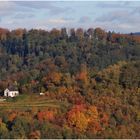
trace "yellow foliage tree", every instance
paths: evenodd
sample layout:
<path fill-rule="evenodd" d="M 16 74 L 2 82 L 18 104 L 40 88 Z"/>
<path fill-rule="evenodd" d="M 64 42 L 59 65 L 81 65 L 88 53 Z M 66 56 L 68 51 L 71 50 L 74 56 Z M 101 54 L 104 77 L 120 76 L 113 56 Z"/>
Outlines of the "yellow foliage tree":
<path fill-rule="evenodd" d="M 75 111 L 77 112 L 70 112 L 69 116 L 68 117 L 68 122 L 70 126 L 74 127 L 78 130 L 81 131 L 85 131 L 87 127 L 88 123 L 88 121 L 85 115 L 83 115 L 85 114 L 79 111 Z"/>

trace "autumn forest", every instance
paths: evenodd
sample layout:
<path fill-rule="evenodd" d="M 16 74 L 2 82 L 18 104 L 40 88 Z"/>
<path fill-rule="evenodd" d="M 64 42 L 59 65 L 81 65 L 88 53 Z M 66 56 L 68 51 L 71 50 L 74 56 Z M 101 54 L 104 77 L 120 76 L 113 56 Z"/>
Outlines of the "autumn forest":
<path fill-rule="evenodd" d="M 16 87 L 19 92 L 19 96 L 13 98 L 7 97 L 5 101 L 0 101 L 0 139 L 9 138 L 32 139 L 36 138 L 41 139 L 58 138 L 65 139 L 72 138 L 70 139 L 105 138 L 110 139 L 117 138 L 140 138 L 140 36 L 132 33 L 128 34 L 122 34 L 104 30 L 100 28 L 90 28 L 86 30 L 81 28 L 73 29 L 75 28 L 69 29 L 64 28 L 60 29 L 55 28 L 49 31 L 38 29 L 32 29 L 28 30 L 24 29 L 19 29 L 11 30 L 0 28 L 0 92 L 1 96 L 0 99 L 3 99 L 3 92 L 8 86 Z M 39 93 L 43 93 L 42 97 Z"/>

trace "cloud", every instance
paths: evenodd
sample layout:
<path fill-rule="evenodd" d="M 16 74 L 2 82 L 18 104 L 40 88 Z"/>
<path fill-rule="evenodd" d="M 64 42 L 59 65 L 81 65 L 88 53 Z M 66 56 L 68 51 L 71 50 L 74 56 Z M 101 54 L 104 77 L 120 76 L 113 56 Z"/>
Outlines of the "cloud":
<path fill-rule="evenodd" d="M 13 17 L 16 19 L 21 19 L 30 18 L 34 18 L 36 16 L 34 14 L 30 13 L 18 13 Z"/>
<path fill-rule="evenodd" d="M 19 12 L 28 13 L 26 12 L 31 12 L 32 10 L 25 7 L 22 7 L 22 8 L 15 3 L 16 2 L 10 1 L 0 1 L 0 16 L 3 17 L 11 16 Z"/>
<path fill-rule="evenodd" d="M 9 11 L 10 13 L 13 12 L 14 8 L 15 5 L 11 2 L 3 1 L 2 1 L 0 3 L 0 16 L 3 17 L 1 16 L 5 16 L 9 15 Z"/>
<path fill-rule="evenodd" d="M 38 9 L 36 10 L 40 9 L 41 10 L 42 9 L 49 10 L 49 13 L 52 15 L 63 13 L 69 11 L 71 11 L 71 8 L 67 7 L 59 7 L 55 5 L 54 6 L 54 2 L 48 1 L 17 1 L 16 4 L 22 7 L 24 7 L 32 9 Z"/>
<path fill-rule="evenodd" d="M 128 16 L 130 16 L 128 12 L 129 11 L 123 11 L 125 10 L 121 11 L 115 11 L 111 12 L 113 11 L 106 13 L 108 14 L 104 14 L 97 18 L 95 19 L 98 21 L 102 22 L 107 21 L 112 22 L 116 21 L 120 21 L 128 19 Z"/>
<path fill-rule="evenodd" d="M 91 22 L 91 18 L 87 16 L 84 16 L 80 17 L 80 18 L 78 22 L 83 24 L 89 22 Z"/>
<path fill-rule="evenodd" d="M 35 14 L 36 16 L 38 12 L 42 12 L 42 16 L 44 12 L 44 15 L 48 15 L 49 13 L 49 16 L 52 15 L 65 14 L 67 12 L 71 12 L 71 8 L 67 7 L 62 7 L 56 6 L 54 2 L 46 1 L 0 1 L 0 15 L 1 19 L 11 17 L 19 19 L 31 18 L 35 17 Z"/>
<path fill-rule="evenodd" d="M 5 1 L 1 1 L 0 4 L 0 11 L 7 9 L 11 9 L 11 6 L 15 5 L 12 3 L 14 2 Z"/>
<path fill-rule="evenodd" d="M 48 20 L 48 23 L 55 24 L 63 24 L 73 22 L 71 20 L 67 20 L 63 19 L 59 18 L 61 19 L 52 19 Z"/>
<path fill-rule="evenodd" d="M 124 8 L 122 9 L 127 8 L 128 8 L 132 6 L 131 2 L 132 3 L 133 2 L 127 1 L 110 1 L 106 2 L 105 0 L 105 2 L 101 1 L 103 2 L 98 2 L 96 6 L 102 8 L 107 8 L 111 9 L 109 8 L 113 9 Z"/>
<path fill-rule="evenodd" d="M 74 24 L 75 21 L 66 19 L 66 20 L 62 18 L 57 18 L 43 19 L 39 20 L 36 18 L 26 18 L 23 20 L 15 18 L 15 19 L 13 18 L 7 22 L 3 22 L 0 24 L 4 25 L 5 28 L 8 28 L 10 24 L 10 28 L 12 29 L 19 28 L 25 28 L 30 29 L 35 28 L 40 29 L 40 28 L 48 30 L 53 28 L 57 28 L 68 27 L 72 24 Z M 27 24 L 28 23 L 30 24 Z"/>
<path fill-rule="evenodd" d="M 120 32 L 133 32 L 137 31 L 140 27 L 140 21 L 139 17 L 135 12 L 135 14 L 126 10 L 122 10 L 118 11 L 112 11 L 102 15 L 94 20 L 94 23 L 99 26 L 103 27 L 108 30 L 112 30 Z"/>
<path fill-rule="evenodd" d="M 127 23 L 131 24 L 138 23 L 140 21 L 139 17 L 135 12 L 135 14 L 126 10 L 121 10 L 119 11 L 113 11 L 109 12 L 106 14 L 101 15 L 100 17 L 96 18 L 96 21 L 101 22 L 108 22 L 106 21 L 110 22 L 115 23 L 113 22 L 122 23 Z"/>
<path fill-rule="evenodd" d="M 49 8 L 49 9 L 53 7 L 51 3 L 52 2 L 46 1 L 47 2 L 43 1 L 16 1 L 15 3 L 20 6 L 22 7 L 26 7 L 36 9 Z"/>
<path fill-rule="evenodd" d="M 131 14 L 135 15 L 139 15 L 140 17 L 140 6 L 139 6 L 135 8 L 134 8 L 131 13 Z"/>
<path fill-rule="evenodd" d="M 109 21 L 103 22 L 99 22 L 95 21 L 97 22 L 94 21 L 91 25 L 91 27 L 96 28 L 96 27 L 100 27 L 106 31 L 113 31 L 123 33 L 129 33 L 133 31 L 137 31 L 137 27 L 133 26 L 128 23 L 119 23 L 121 24 L 116 23 L 112 24 L 112 22 L 107 22 Z"/>

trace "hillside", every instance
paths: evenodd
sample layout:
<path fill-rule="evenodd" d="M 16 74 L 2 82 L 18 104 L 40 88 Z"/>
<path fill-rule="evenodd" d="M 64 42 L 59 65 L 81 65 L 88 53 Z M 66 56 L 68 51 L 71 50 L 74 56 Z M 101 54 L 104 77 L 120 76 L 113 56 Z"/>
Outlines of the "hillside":
<path fill-rule="evenodd" d="M 90 29 L 86 31 L 80 28 L 76 30 L 72 29 L 70 31 L 70 35 L 68 35 L 65 28 L 61 30 L 54 29 L 49 32 L 42 30 L 33 30 L 27 31 L 24 29 L 19 29 L 11 31 L 4 29 L 0 30 L 0 66 L 3 69 L 0 69 L 0 76 L 2 81 L 5 80 L 7 81 L 1 89 L 2 90 L 14 81 L 18 83 L 21 92 L 37 92 L 42 90 L 38 88 L 43 88 L 47 89 L 47 87 L 42 86 L 44 79 L 50 72 L 56 73 L 57 76 L 60 73 L 69 73 L 69 75 L 76 75 L 84 64 L 87 68 L 91 69 L 96 68 L 94 69 L 100 70 L 106 67 L 119 61 L 132 61 L 139 60 L 140 55 L 138 38 L 135 39 L 135 36 L 127 35 L 116 34 L 109 32 L 107 33 L 103 30 L 99 28 L 95 29 Z M 37 89 L 33 90 L 34 89 L 26 89 L 25 85 L 28 83 L 33 84 L 38 84 Z"/>
<path fill-rule="evenodd" d="M 136 33 L 132 33 L 135 35 L 140 35 L 140 32 L 134 32 Z"/>
<path fill-rule="evenodd" d="M 73 139 L 82 138 L 134 138 L 140 138 L 139 129 L 140 131 L 140 47 L 140 37 L 135 35 L 118 34 L 113 32 L 106 32 L 100 28 L 85 30 L 81 28 L 68 30 L 64 28 L 60 30 L 56 29 L 49 31 L 33 29 L 31 30 L 21 29 L 11 30 L 0 28 L 0 92 L 3 93 L 4 89 L 9 86 L 16 86 L 20 92 L 20 96 L 13 98 L 9 98 L 5 101 L 0 103 L 0 138 L 19 138 L 23 139 L 30 138 L 34 139 L 35 138 L 75 138 Z M 46 94 L 43 96 L 39 96 L 40 91 Z"/>

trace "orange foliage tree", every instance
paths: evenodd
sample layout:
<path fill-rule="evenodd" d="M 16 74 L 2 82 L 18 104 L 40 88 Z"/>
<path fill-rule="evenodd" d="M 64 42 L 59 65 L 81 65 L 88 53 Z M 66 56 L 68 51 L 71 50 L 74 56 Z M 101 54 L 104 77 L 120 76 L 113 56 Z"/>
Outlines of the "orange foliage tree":
<path fill-rule="evenodd" d="M 7 38 L 7 36 L 9 32 L 9 30 L 7 29 L 0 28 L 0 40 L 6 40 Z"/>
<path fill-rule="evenodd" d="M 38 130 L 36 130 L 34 131 L 29 134 L 29 138 L 32 139 L 40 139 L 41 135 L 40 131 Z"/>
<path fill-rule="evenodd" d="M 95 37 L 99 39 L 100 40 L 106 39 L 107 35 L 105 31 L 100 28 L 96 28 L 94 31 Z"/>
<path fill-rule="evenodd" d="M 39 111 L 37 114 L 37 118 L 40 122 L 45 121 L 50 121 L 54 120 L 55 116 L 54 117 L 54 112 L 52 111 Z"/>
<path fill-rule="evenodd" d="M 63 94 L 67 93 L 67 88 L 64 86 L 62 86 L 58 88 L 58 93 Z"/>
<path fill-rule="evenodd" d="M 53 72 L 49 73 L 45 78 L 44 76 L 43 81 L 45 81 L 45 83 L 49 83 L 60 84 L 61 78 L 62 78 L 62 74 L 59 72 Z"/>
<path fill-rule="evenodd" d="M 101 122 L 102 126 L 107 127 L 108 125 L 109 120 L 109 116 L 105 113 L 102 113 L 100 119 L 100 124 Z"/>
<path fill-rule="evenodd" d="M 12 111 L 9 115 L 8 120 L 12 122 L 17 116 L 17 113 L 13 112 Z"/>
<path fill-rule="evenodd" d="M 87 86 L 89 82 L 88 73 L 87 66 L 84 64 L 81 65 L 81 70 L 80 71 L 76 76 L 76 80 L 81 81 L 83 84 L 83 86 Z"/>

